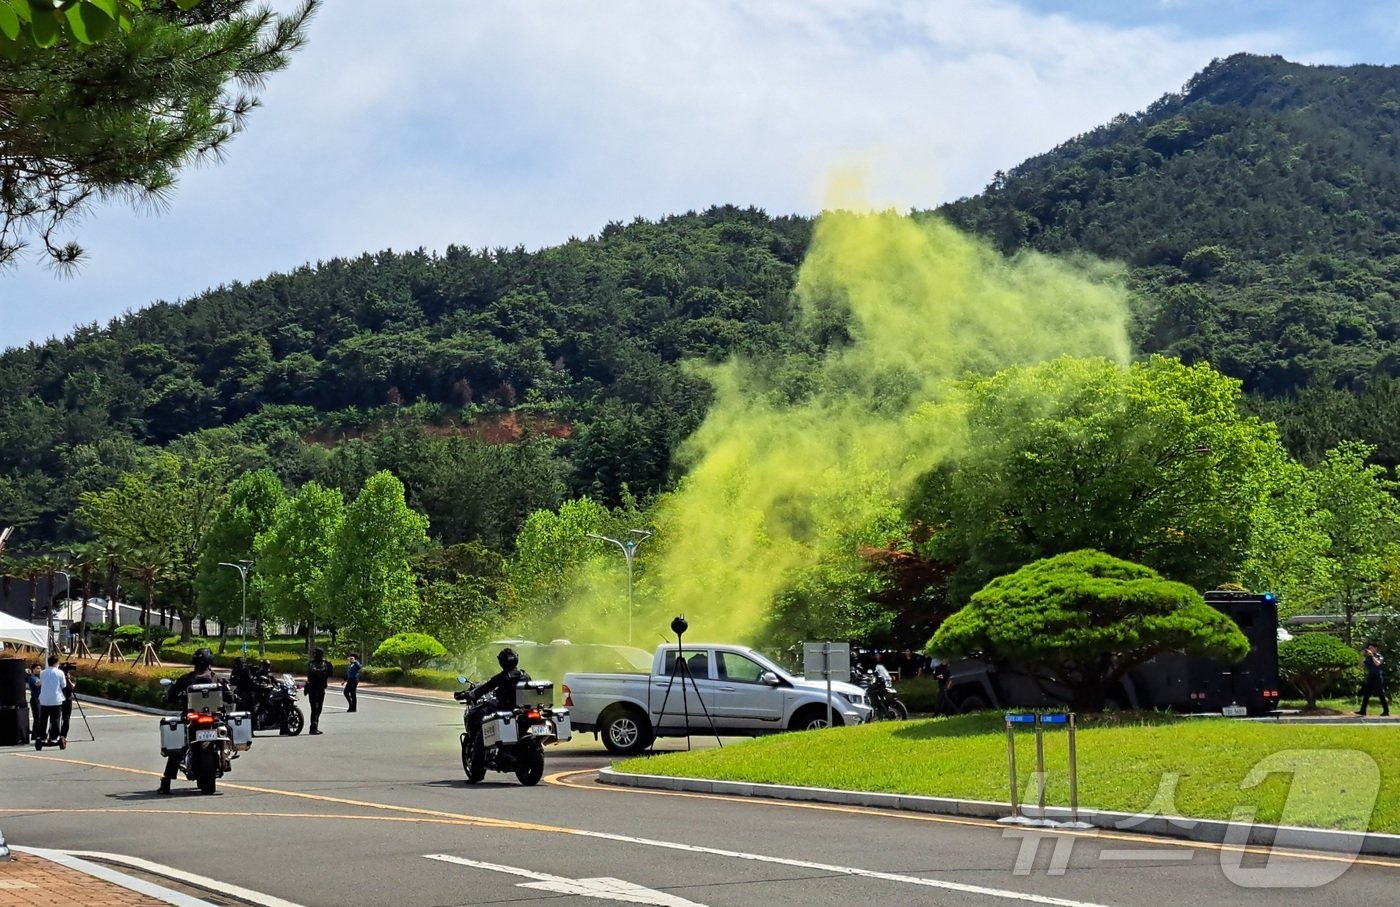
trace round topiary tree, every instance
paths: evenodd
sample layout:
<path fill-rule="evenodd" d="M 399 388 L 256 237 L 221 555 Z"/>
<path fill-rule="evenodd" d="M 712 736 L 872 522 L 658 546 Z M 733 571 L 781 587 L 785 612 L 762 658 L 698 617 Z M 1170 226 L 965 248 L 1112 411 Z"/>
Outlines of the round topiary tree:
<path fill-rule="evenodd" d="M 1128 671 L 1161 653 L 1173 651 L 1237 662 L 1249 652 L 1248 640 L 1230 618 L 1206 604 L 1201 594 L 1188 586 L 1163 579 L 1155 570 L 1092 550 L 1081 550 L 1040 560 L 993 580 L 972 596 L 969 604 L 945 620 L 928 645 L 931 651 L 942 656 L 976 656 L 1029 673 L 1047 689 L 1059 688 L 1067 692 L 1070 706 L 1081 711 L 1101 711 L 1111 691 Z"/>
<path fill-rule="evenodd" d="M 1313 632 L 1301 634 L 1279 643 L 1278 650 L 1280 675 L 1295 686 L 1306 699 L 1306 708 L 1316 709 L 1317 699 L 1344 680 L 1359 663 L 1359 654 L 1338 638 L 1329 634 Z"/>
<path fill-rule="evenodd" d="M 371 660 L 376 663 L 383 664 L 388 663 L 396 666 L 406 673 L 427 663 L 431 659 L 445 656 L 448 652 L 443 645 L 430 635 L 416 632 L 405 632 L 389 637 L 373 653 Z"/>

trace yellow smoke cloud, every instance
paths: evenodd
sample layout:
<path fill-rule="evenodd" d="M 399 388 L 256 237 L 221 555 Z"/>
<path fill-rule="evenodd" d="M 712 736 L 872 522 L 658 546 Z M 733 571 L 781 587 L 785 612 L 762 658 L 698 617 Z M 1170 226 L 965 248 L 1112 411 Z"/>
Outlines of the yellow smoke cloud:
<path fill-rule="evenodd" d="M 958 406 L 948 396 L 949 383 L 963 376 L 1065 355 L 1102 356 L 1126 363 L 1129 355 L 1126 299 L 1114 272 L 1102 265 L 1071 264 L 1028 253 L 1010 260 L 943 223 L 887 213 L 836 211 L 820 217 L 798 279 L 796 296 L 809 326 L 842 326 L 850 341 L 830 351 L 807 379 L 810 394 L 794 403 L 784 399 L 761 368 L 735 361 L 708 372 L 717 393 L 708 417 L 681 452 L 689 470 L 679 488 L 664 501 L 657 523 L 667 537 L 648 564 L 648 584 L 659 596 L 648 609 L 648 626 L 668 612 L 685 613 L 699 639 L 753 639 L 768 618 L 775 597 L 804 570 L 901 501 L 916 478 L 957 450 L 963 437 Z"/>

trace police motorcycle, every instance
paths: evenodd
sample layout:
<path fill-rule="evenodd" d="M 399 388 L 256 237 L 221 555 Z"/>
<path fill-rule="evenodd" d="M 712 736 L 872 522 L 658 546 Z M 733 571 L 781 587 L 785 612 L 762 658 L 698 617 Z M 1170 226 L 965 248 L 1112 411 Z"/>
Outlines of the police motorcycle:
<path fill-rule="evenodd" d="M 300 735 L 305 723 L 305 716 L 298 705 L 298 688 L 294 676 L 285 673 L 277 677 L 267 676 L 258 678 L 254 694 L 255 699 L 252 709 L 255 730 L 280 729 L 292 736 Z"/>
<path fill-rule="evenodd" d="M 544 767 L 543 746 L 571 740 L 571 721 L 567 710 L 553 709 L 553 684 L 549 681 L 522 680 L 516 684 L 516 708 L 500 709 L 493 693 L 473 702 L 470 694 L 478 685 L 459 674 L 458 683 L 467 684 L 467 689 L 456 691 L 453 698 L 467 704 L 464 719 L 465 730 L 460 737 L 462 762 L 468 784 L 479 783 L 488 769 L 504 773 L 514 772 L 521 785 L 532 786 L 541 780 Z M 481 711 L 480 748 L 471 732 L 471 714 L 474 708 Z"/>
<path fill-rule="evenodd" d="M 886 720 L 905 720 L 910 716 L 906 705 L 896 697 L 896 691 L 892 683 L 887 682 L 879 672 L 856 667 L 851 680 L 866 689 L 867 700 L 872 709 L 871 721 Z"/>
<path fill-rule="evenodd" d="M 203 795 L 215 793 L 217 779 L 231 770 L 231 761 L 251 747 L 253 726 L 250 713 L 233 711 L 231 701 L 226 698 L 223 685 L 214 683 L 190 684 L 184 691 L 185 699 L 184 708 L 180 713 L 160 719 L 161 755 L 168 757 L 177 753 L 181 754 L 180 770 L 186 779 L 194 781 Z M 172 686 L 172 679 L 161 678 L 161 686 Z"/>

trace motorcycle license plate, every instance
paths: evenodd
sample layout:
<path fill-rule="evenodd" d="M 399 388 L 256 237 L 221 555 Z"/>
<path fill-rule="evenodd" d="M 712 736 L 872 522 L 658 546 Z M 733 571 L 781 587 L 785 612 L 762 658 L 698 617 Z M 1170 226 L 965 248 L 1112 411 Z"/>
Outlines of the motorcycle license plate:
<path fill-rule="evenodd" d="M 213 741 L 218 740 L 218 735 L 216 730 L 211 729 L 207 730 L 196 730 L 194 738 L 196 742 Z"/>
<path fill-rule="evenodd" d="M 539 725 L 534 725 L 529 728 L 529 734 L 536 736 L 551 736 L 555 733 L 548 725 L 538 724 Z"/>

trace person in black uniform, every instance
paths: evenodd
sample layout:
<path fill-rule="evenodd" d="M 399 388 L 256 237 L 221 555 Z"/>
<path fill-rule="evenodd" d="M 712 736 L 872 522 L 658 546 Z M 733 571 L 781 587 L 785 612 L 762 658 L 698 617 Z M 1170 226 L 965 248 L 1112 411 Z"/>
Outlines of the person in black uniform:
<path fill-rule="evenodd" d="M 76 689 L 76 664 L 71 662 L 60 665 L 65 675 L 64 700 L 61 712 L 61 729 L 60 734 L 62 738 L 66 738 L 69 734 L 72 712 Z"/>
<path fill-rule="evenodd" d="M 1389 714 L 1389 701 L 1386 690 L 1383 663 L 1383 658 L 1376 643 L 1370 641 L 1365 648 L 1363 659 L 1363 667 L 1365 671 L 1365 680 L 1361 690 L 1361 704 L 1357 715 L 1366 716 L 1371 695 L 1377 696 L 1382 710 L 1381 715 L 1386 718 Z"/>
<path fill-rule="evenodd" d="M 213 654 L 208 648 L 202 648 L 194 653 L 192 660 L 193 670 L 177 679 L 166 691 L 166 702 L 172 704 L 180 704 L 186 688 L 192 685 L 217 683 L 226 695 L 230 695 L 227 683 L 213 673 Z M 159 793 L 167 795 L 171 793 L 171 782 L 177 775 L 185 752 L 181 749 L 172 752 L 168 755 L 166 765 L 159 788 Z"/>
<path fill-rule="evenodd" d="M 949 666 L 944 662 L 940 661 L 931 669 L 931 675 L 937 686 L 938 692 L 934 715 L 956 715 L 957 711 L 952 702 L 949 692 L 951 685 L 951 672 Z"/>
<path fill-rule="evenodd" d="M 507 710 L 515 708 L 517 701 L 517 683 L 531 680 L 530 676 L 518 667 L 518 655 L 510 648 L 504 648 L 496 657 L 501 670 L 486 682 L 465 693 L 465 698 L 475 704 L 468 712 L 468 731 L 475 746 L 480 754 L 480 735 L 483 716 L 491 707 L 481 701 L 489 695 L 495 694 L 495 710 Z"/>
<path fill-rule="evenodd" d="M 322 733 L 318 726 L 327 687 L 333 668 L 332 664 L 326 660 L 324 650 L 319 647 L 313 647 L 311 660 L 308 666 L 307 679 L 304 686 L 310 710 L 310 723 L 309 734 L 318 735 Z"/>

